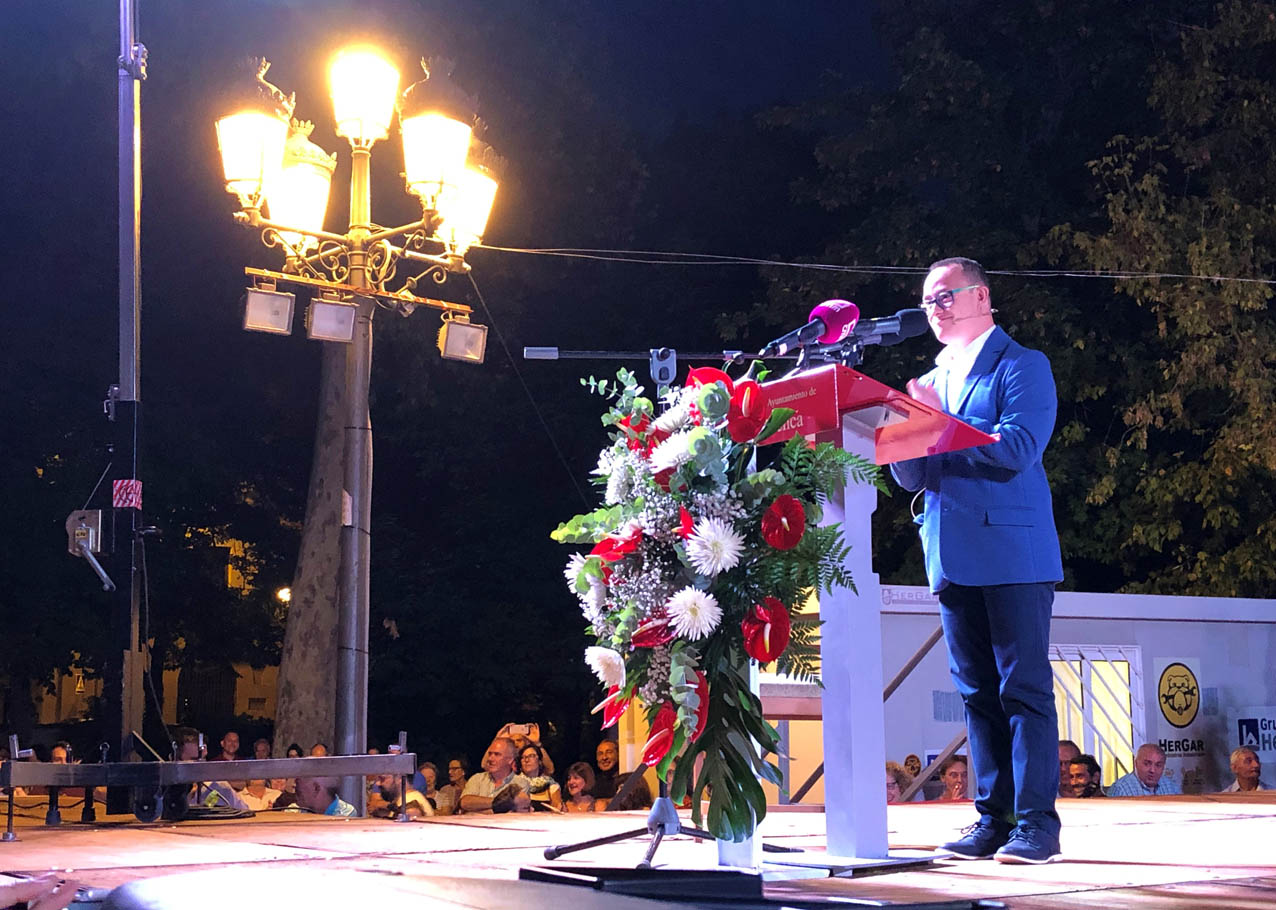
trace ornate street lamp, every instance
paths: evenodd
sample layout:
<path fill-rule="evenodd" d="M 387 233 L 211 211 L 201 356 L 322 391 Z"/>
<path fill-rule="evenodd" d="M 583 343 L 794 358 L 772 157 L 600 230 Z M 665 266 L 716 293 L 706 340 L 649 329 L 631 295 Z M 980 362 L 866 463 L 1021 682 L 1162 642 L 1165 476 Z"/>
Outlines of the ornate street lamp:
<path fill-rule="evenodd" d="M 309 337 L 347 343 L 343 489 L 351 496 L 340 533 L 339 611 L 337 668 L 336 751 L 342 754 L 362 753 L 366 744 L 369 536 L 371 492 L 371 435 L 368 402 L 373 313 L 379 307 L 407 315 L 422 306 L 442 311 L 439 347 L 444 357 L 482 363 L 486 328 L 469 324 L 470 306 L 417 296 L 412 292 L 424 276 L 442 284 L 450 273 L 468 273 L 467 250 L 481 239 L 496 191 L 497 159 L 473 140 L 474 103 L 450 82 L 450 65 L 420 61 L 425 77 L 399 94 L 398 70 L 373 49 L 359 46 L 338 52 L 328 71 L 337 134 L 349 141 L 352 159 L 349 224 L 342 235 L 322 230 L 335 159 L 309 140 L 313 124 L 292 119 L 296 100 L 265 80 L 270 64 L 261 59 L 249 94 L 216 125 L 227 189 L 240 200 L 236 222 L 261 230 L 264 245 L 284 251 L 283 271 L 245 268 L 253 283 L 245 296 L 245 328 L 281 333 L 291 331 L 294 295 L 277 290 L 280 284 L 316 289 L 305 317 Z M 390 135 L 397 107 L 402 138 L 407 189 L 421 204 L 420 220 L 385 230 L 372 222 L 369 162 L 373 145 Z M 418 263 L 426 267 L 395 290 L 387 289 L 401 263 Z M 362 808 L 363 788 L 352 778 L 344 797 Z"/>

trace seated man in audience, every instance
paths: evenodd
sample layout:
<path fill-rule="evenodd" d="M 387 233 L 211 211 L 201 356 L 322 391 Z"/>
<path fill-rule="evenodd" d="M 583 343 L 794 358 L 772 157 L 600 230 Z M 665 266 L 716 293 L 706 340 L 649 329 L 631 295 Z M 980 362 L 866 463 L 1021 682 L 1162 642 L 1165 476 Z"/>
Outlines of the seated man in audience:
<path fill-rule="evenodd" d="M 239 797 L 250 810 L 261 811 L 273 808 L 281 796 L 281 791 L 269 786 L 266 780 L 248 780 L 246 787 L 238 792 Z"/>
<path fill-rule="evenodd" d="M 594 797 L 601 799 L 608 800 L 614 797 L 618 789 L 617 781 L 619 762 L 619 752 L 617 743 L 605 738 L 597 747 L 596 752 Z"/>
<path fill-rule="evenodd" d="M 324 757 L 329 755 L 328 747 L 324 743 L 320 742 L 313 745 L 309 754 L 312 757 Z"/>
<path fill-rule="evenodd" d="M 377 776 L 377 791 L 380 798 L 378 807 L 369 809 L 369 814 L 376 817 L 393 818 L 400 814 L 400 806 L 405 804 L 407 816 L 414 818 L 426 817 L 434 815 L 434 810 L 424 795 L 414 788 L 409 788 L 405 798 L 400 799 L 402 788 L 402 778 L 396 774 L 386 773 Z"/>
<path fill-rule="evenodd" d="M 195 806 L 231 808 L 245 810 L 248 806 L 228 781 L 222 780 L 215 780 L 192 784 L 187 800 L 189 805 Z M 178 761 L 198 761 L 202 758 L 199 732 L 189 728 L 177 730 Z"/>
<path fill-rule="evenodd" d="M 299 806 L 317 814 L 332 816 L 351 817 L 356 813 L 354 807 L 340 798 L 340 777 L 323 777 L 297 778 L 296 799 Z"/>
<path fill-rule="evenodd" d="M 218 755 L 209 756 L 206 760 L 211 761 L 233 761 L 239 759 L 238 752 L 240 744 L 240 738 L 236 731 L 231 730 L 226 732 L 220 741 L 221 751 Z"/>
<path fill-rule="evenodd" d="M 1072 796 L 1070 772 L 1070 763 L 1080 757 L 1081 751 L 1073 741 L 1064 739 L 1058 742 L 1059 769 L 1060 773 L 1058 791 L 1058 796 L 1068 798 Z"/>
<path fill-rule="evenodd" d="M 1102 770 L 1094 756 L 1083 754 L 1070 762 L 1070 795 L 1074 798 L 1092 798 L 1105 796 L 1101 784 Z"/>
<path fill-rule="evenodd" d="M 968 777 L 968 767 L 966 757 L 962 755 L 954 755 L 941 764 L 939 771 L 939 776 L 944 785 L 944 791 L 935 801 L 956 801 L 970 799 L 967 793 Z"/>
<path fill-rule="evenodd" d="M 1135 754 L 1133 771 L 1117 779 L 1107 789 L 1107 796 L 1112 797 L 1126 797 L 1160 795 L 1181 795 L 1181 786 L 1175 778 L 1164 778 L 1166 755 L 1159 745 L 1152 743 L 1145 743 L 1140 746 Z"/>
<path fill-rule="evenodd" d="M 260 738 L 253 742 L 253 758 L 257 760 L 271 759 L 271 745 L 269 741 L 263 738 Z"/>
<path fill-rule="evenodd" d="M 505 737 L 498 737 L 491 742 L 483 761 L 483 770 L 470 777 L 461 795 L 460 808 L 467 813 L 514 811 L 531 811 L 530 780 L 515 771 L 516 747 L 513 741 Z"/>
<path fill-rule="evenodd" d="M 1248 746 L 1240 746 L 1232 752 L 1230 758 L 1230 767 L 1235 780 L 1223 792 L 1247 792 L 1269 790 L 1273 789 L 1272 785 L 1261 780 L 1261 762 L 1255 750 Z"/>

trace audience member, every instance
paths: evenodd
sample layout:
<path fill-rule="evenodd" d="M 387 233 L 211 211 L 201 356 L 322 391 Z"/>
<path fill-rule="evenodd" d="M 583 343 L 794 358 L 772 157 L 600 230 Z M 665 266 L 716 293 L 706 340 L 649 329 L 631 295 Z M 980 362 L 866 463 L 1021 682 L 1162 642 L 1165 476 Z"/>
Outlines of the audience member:
<path fill-rule="evenodd" d="M 440 807 L 447 805 L 447 810 L 439 808 L 439 814 L 456 814 L 460 812 L 460 798 L 468 777 L 468 760 L 463 756 L 455 756 L 448 762 L 448 783 L 441 787 L 436 798 L 436 804 Z"/>
<path fill-rule="evenodd" d="M 286 758 L 297 758 L 305 756 L 305 752 L 299 744 L 294 742 L 289 745 L 286 751 Z"/>
<path fill-rule="evenodd" d="M 328 747 L 323 742 L 319 742 L 313 745 L 309 753 L 311 757 L 323 757 L 329 755 Z"/>
<path fill-rule="evenodd" d="M 961 755 L 954 755 L 942 763 L 939 770 L 939 776 L 944 786 L 944 792 L 938 797 L 936 801 L 956 801 L 969 799 L 967 793 L 968 775 L 968 767 L 966 757 Z"/>
<path fill-rule="evenodd" d="M 1070 773 L 1070 763 L 1081 755 L 1081 751 L 1077 744 L 1070 740 L 1064 739 L 1058 741 L 1059 775 L 1058 797 L 1071 797 L 1072 791 Z"/>
<path fill-rule="evenodd" d="M 1268 790 L 1274 789 L 1271 785 L 1261 780 L 1261 762 L 1255 750 L 1248 746 L 1240 746 L 1230 754 L 1230 768 L 1234 778 L 1233 782 L 1221 792 L 1246 792 Z"/>
<path fill-rule="evenodd" d="M 248 806 L 227 780 L 216 780 L 196 783 L 192 785 L 187 798 L 189 806 L 218 807 L 246 810 Z M 177 730 L 178 761 L 198 761 L 204 758 L 198 731 L 188 728 Z"/>
<path fill-rule="evenodd" d="M 1101 783 L 1102 769 L 1093 755 L 1083 754 L 1069 763 L 1070 789 L 1070 796 L 1074 798 L 1092 798 L 1105 796 Z"/>
<path fill-rule="evenodd" d="M 263 738 L 259 738 L 253 742 L 253 758 L 256 760 L 263 760 L 271 758 L 271 745 L 269 741 Z"/>
<path fill-rule="evenodd" d="M 543 750 L 535 743 L 530 741 L 519 750 L 518 770 L 530 781 L 529 794 L 532 802 L 547 806 L 556 811 L 563 811 L 562 789 L 545 768 Z"/>
<path fill-rule="evenodd" d="M 261 811 L 274 808 L 282 795 L 282 791 L 268 785 L 267 781 L 259 779 L 248 781 L 246 787 L 237 794 L 249 809 L 256 811 Z"/>
<path fill-rule="evenodd" d="M 500 812 L 505 806 L 504 800 L 494 801 L 494 797 L 508 797 L 511 811 L 530 811 L 530 781 L 515 770 L 516 748 L 512 740 L 506 737 L 500 737 L 493 740 L 486 753 L 483 764 L 484 770 L 470 777 L 461 795 L 460 806 L 466 812 Z"/>
<path fill-rule="evenodd" d="M 69 743 L 65 741 L 58 741 L 51 747 L 50 752 L 49 762 L 55 764 L 66 764 L 71 763 L 71 757 L 72 749 Z"/>
<path fill-rule="evenodd" d="M 644 775 L 640 775 L 632 788 L 617 802 L 615 797 L 608 801 L 605 808 L 615 811 L 627 811 L 650 808 L 653 803 L 652 793 Z M 639 773 L 635 771 L 618 774 L 616 780 L 616 792 L 617 796 L 623 793 L 631 775 Z M 613 808 L 612 803 L 617 803 Z"/>
<path fill-rule="evenodd" d="M 904 767 L 893 761 L 887 761 L 885 766 L 886 770 L 886 782 L 887 804 L 901 803 L 903 791 L 913 782 L 913 777 Z"/>
<path fill-rule="evenodd" d="M 236 731 L 231 730 L 226 732 L 220 741 L 221 751 L 218 755 L 208 756 L 207 760 L 212 761 L 233 761 L 238 759 L 238 751 L 240 744 L 240 738 Z"/>
<path fill-rule="evenodd" d="M 593 795 L 597 798 L 609 800 L 617 793 L 617 779 L 619 767 L 619 750 L 616 742 L 605 738 L 596 748 L 595 777 L 595 785 L 593 789 Z"/>
<path fill-rule="evenodd" d="M 1181 793 L 1181 786 L 1175 778 L 1164 778 L 1166 755 L 1159 745 L 1152 743 L 1145 743 L 1140 746 L 1135 754 L 1133 771 L 1117 779 L 1107 789 L 1107 796 L 1112 797 L 1126 797 L 1160 795 L 1177 795 Z"/>
<path fill-rule="evenodd" d="M 565 782 L 567 796 L 564 801 L 564 811 L 571 813 L 598 811 L 600 803 L 605 805 L 605 801 L 597 799 L 593 793 L 596 782 L 593 768 L 585 762 L 578 762 L 569 766 Z"/>
<path fill-rule="evenodd" d="M 340 798 L 340 778 L 330 777 L 303 777 L 297 779 L 296 790 L 297 805 L 314 813 L 332 816 L 350 817 L 356 813 L 354 807 Z"/>
<path fill-rule="evenodd" d="M 388 773 L 377 776 L 377 783 L 382 805 L 374 810 L 369 809 L 369 814 L 379 817 L 397 817 L 402 806 L 406 807 L 406 814 L 413 818 L 426 817 L 434 815 L 434 810 L 424 795 L 414 788 L 409 788 L 405 796 L 402 796 L 402 778 L 396 774 Z"/>

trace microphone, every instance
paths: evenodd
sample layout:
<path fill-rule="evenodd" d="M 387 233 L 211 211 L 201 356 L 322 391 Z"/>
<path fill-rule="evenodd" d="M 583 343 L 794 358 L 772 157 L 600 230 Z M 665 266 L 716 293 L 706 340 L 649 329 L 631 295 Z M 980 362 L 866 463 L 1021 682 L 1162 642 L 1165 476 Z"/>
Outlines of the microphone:
<path fill-rule="evenodd" d="M 847 338 L 855 327 L 859 316 L 859 309 L 853 302 L 833 298 L 818 305 L 809 314 L 809 322 L 802 327 L 791 331 L 767 344 L 759 353 L 760 357 L 780 356 L 795 348 L 817 342 L 821 344 L 835 344 Z"/>
<path fill-rule="evenodd" d="M 864 344 L 895 345 L 906 339 L 923 335 L 929 330 L 929 323 L 925 312 L 919 308 L 910 308 L 899 311 L 892 316 L 862 321 L 854 326 L 852 334 Z"/>

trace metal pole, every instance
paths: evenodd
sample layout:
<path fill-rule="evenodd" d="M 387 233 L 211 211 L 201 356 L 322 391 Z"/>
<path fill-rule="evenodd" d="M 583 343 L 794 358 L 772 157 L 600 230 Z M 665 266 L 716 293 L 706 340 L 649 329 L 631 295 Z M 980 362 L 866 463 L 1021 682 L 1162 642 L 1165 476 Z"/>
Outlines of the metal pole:
<path fill-rule="evenodd" d="M 337 693 L 335 734 L 337 753 L 349 755 L 366 752 L 368 654 L 370 530 L 372 467 L 372 441 L 368 402 L 371 366 L 373 299 L 361 297 L 352 341 L 346 354 L 345 451 L 340 539 Z M 355 287 L 371 287 L 365 242 L 371 230 L 370 149 L 357 147 L 352 150 L 350 221 L 349 284 Z M 361 816 L 366 812 L 363 778 L 345 778 L 341 787 L 343 798 L 354 806 Z"/>
<path fill-rule="evenodd" d="M 115 424 L 111 479 L 138 480 L 137 453 L 140 422 L 140 214 L 141 192 L 140 131 L 140 82 L 145 78 L 146 50 L 138 41 L 135 0 L 120 0 L 120 54 L 118 60 L 118 143 L 119 383 L 113 391 L 109 411 Z M 139 594 L 135 550 L 141 510 L 133 508 L 116 508 L 112 510 L 113 546 L 113 575 L 117 582 L 111 621 L 111 640 L 104 669 L 106 688 L 105 740 L 111 745 L 115 761 L 125 760 L 131 729 L 140 729 L 142 705 L 137 679 L 141 656 L 138 652 Z M 108 793 L 108 811 L 126 811 L 128 793 L 114 787 Z"/>

